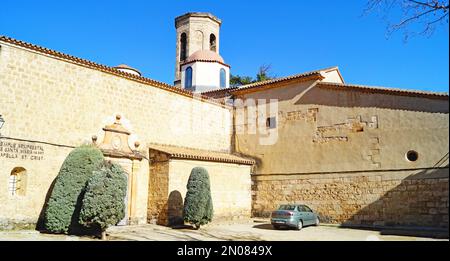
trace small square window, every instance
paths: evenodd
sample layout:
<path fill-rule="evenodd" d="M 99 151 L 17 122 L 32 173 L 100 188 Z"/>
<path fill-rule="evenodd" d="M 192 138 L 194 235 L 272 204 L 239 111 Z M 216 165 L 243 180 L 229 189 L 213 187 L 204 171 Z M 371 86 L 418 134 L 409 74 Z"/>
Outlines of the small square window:
<path fill-rule="evenodd" d="M 270 129 L 276 128 L 276 117 L 269 117 L 268 119 L 267 117 L 266 123 L 266 127 Z"/>

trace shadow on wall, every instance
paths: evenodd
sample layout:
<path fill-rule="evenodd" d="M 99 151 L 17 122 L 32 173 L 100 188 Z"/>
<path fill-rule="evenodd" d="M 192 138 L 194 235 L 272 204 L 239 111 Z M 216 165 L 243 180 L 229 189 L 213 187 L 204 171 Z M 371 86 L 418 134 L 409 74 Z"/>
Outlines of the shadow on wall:
<path fill-rule="evenodd" d="M 446 166 L 434 169 L 423 170 L 402 180 L 400 184 L 387 192 L 376 201 L 364 207 L 340 226 L 344 227 L 400 227 L 436 229 L 448 229 L 449 221 L 448 217 L 449 197 L 449 169 L 447 164 Z M 390 181 L 381 181 L 384 182 L 392 182 Z"/>
<path fill-rule="evenodd" d="M 175 226 L 184 224 L 183 217 L 183 211 L 184 205 L 182 196 L 180 192 L 176 190 L 175 190 L 171 192 L 170 191 L 168 202 L 168 225 L 171 226 Z"/>
<path fill-rule="evenodd" d="M 171 226 L 171 227 L 175 226 L 179 226 L 184 224 L 183 215 L 183 209 L 184 205 L 183 198 L 180 192 L 175 190 L 170 193 L 167 201 L 164 205 L 161 211 L 158 215 L 157 222 L 158 225 Z"/>

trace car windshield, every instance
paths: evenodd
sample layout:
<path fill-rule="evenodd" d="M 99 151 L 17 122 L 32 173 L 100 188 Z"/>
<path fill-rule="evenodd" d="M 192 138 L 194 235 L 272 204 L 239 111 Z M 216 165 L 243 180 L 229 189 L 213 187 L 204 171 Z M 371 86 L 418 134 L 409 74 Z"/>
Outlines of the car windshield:
<path fill-rule="evenodd" d="M 295 209 L 295 205 L 281 205 L 279 208 L 279 210 L 293 210 Z"/>

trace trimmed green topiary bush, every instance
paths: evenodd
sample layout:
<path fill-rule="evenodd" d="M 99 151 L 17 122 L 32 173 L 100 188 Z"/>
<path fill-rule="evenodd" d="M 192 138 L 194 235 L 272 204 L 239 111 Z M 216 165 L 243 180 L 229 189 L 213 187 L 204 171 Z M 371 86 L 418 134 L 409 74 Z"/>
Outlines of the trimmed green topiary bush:
<path fill-rule="evenodd" d="M 87 227 L 92 227 L 102 232 L 102 239 L 106 239 L 106 235 L 105 230 L 109 227 L 107 226 L 115 225 L 125 217 L 125 199 L 127 188 L 127 181 L 126 174 L 122 168 L 118 165 L 110 162 L 104 162 L 99 170 L 95 171 L 88 182 L 82 203 L 79 223 Z"/>
<path fill-rule="evenodd" d="M 207 170 L 201 167 L 196 167 L 192 169 L 188 182 L 187 187 L 187 191 L 184 203 L 183 216 L 185 222 L 188 222 L 194 225 L 197 230 L 201 225 L 206 224 L 212 220 L 213 214 L 213 207 L 211 195 L 210 186 L 209 176 Z"/>
<path fill-rule="evenodd" d="M 44 226 L 47 231 L 55 233 L 77 233 L 82 231 L 82 227 L 78 222 L 78 218 L 82 200 L 84 195 L 86 183 L 92 175 L 93 170 L 97 169 L 100 164 L 104 159 L 102 152 L 98 148 L 91 146 L 82 146 L 75 149 L 68 155 L 63 164 L 56 179 L 55 184 L 45 210 Z"/>

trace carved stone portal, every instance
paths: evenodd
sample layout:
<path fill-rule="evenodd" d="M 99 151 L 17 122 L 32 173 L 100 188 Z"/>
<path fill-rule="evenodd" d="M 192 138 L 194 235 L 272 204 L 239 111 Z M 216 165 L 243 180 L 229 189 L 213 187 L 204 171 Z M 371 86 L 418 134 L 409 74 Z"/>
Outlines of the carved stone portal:
<path fill-rule="evenodd" d="M 130 148 L 129 143 L 129 137 L 131 133 L 120 123 L 121 117 L 120 115 L 116 115 L 116 119 L 114 123 L 103 128 L 105 132 L 104 138 L 101 144 L 97 144 L 97 137 L 93 135 L 92 139 L 93 143 L 102 151 L 106 159 L 118 164 L 124 169 L 127 175 L 127 192 L 125 200 L 125 204 L 126 208 L 125 217 L 118 225 L 136 224 L 137 223 L 135 215 L 137 188 L 137 172 L 139 168 L 139 163 L 144 157 L 138 151 L 139 143 L 135 142 L 135 149 Z"/>
<path fill-rule="evenodd" d="M 117 158 L 126 158 L 140 160 L 143 158 L 138 151 L 131 149 L 129 145 L 129 137 L 131 133 L 125 128 L 122 125 L 120 121 L 122 116 L 116 114 L 116 119 L 114 123 L 103 128 L 105 135 L 102 143 L 98 145 L 99 149 L 103 152 L 105 156 Z M 137 146 L 140 143 L 136 143 Z M 94 137 L 93 139 L 95 144 Z"/>

